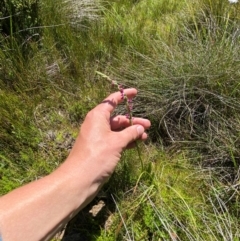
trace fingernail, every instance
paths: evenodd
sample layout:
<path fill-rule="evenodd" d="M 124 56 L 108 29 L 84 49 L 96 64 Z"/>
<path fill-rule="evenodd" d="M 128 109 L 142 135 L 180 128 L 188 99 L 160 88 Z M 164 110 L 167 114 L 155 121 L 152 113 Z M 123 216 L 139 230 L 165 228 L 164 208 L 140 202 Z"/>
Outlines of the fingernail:
<path fill-rule="evenodd" d="M 144 129 L 143 126 L 139 126 L 141 125 L 137 126 L 137 131 L 139 135 L 142 135 L 144 133 Z"/>

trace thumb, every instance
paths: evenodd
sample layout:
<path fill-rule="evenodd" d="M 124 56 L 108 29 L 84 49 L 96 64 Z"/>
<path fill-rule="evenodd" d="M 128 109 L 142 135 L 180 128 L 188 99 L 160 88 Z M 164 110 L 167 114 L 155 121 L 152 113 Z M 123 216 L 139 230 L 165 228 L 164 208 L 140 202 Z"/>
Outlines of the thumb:
<path fill-rule="evenodd" d="M 144 132 L 145 131 L 143 126 L 139 125 L 135 125 L 131 126 L 127 128 L 126 128 L 120 132 L 118 133 L 121 134 L 122 145 L 125 147 L 132 142 L 140 138 Z"/>

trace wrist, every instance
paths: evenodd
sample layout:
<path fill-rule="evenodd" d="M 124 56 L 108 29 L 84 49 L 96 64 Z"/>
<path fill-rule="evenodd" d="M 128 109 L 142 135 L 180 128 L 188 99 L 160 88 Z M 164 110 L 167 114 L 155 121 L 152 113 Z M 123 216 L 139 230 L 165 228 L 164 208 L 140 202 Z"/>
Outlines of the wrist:
<path fill-rule="evenodd" d="M 98 181 L 89 168 L 89 161 L 85 159 L 85 160 L 71 156 L 56 170 L 51 175 L 56 176 L 53 178 L 61 179 L 61 183 L 60 185 L 63 190 L 66 190 L 66 195 L 72 196 L 72 202 L 75 210 L 81 209 L 95 197 L 102 185 L 100 181 Z"/>

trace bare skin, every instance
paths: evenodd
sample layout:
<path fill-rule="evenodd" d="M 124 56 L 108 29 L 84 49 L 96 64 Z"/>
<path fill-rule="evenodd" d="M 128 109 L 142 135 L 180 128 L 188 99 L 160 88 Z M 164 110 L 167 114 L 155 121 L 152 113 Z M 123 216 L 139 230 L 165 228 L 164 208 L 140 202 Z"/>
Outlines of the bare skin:
<path fill-rule="evenodd" d="M 80 129 L 80 132 L 72 149 L 69 155 L 63 164 L 51 174 L 37 181 L 30 183 L 11 192 L 0 198 L 0 229 L 3 241 L 28 241 L 48 240 L 72 218 L 76 213 L 90 202 L 95 196 L 104 183 L 109 179 L 120 159 L 122 151 L 127 148 L 132 146 L 135 140 L 144 140 L 148 137 L 144 131 L 150 127 L 150 121 L 140 118 L 134 118 L 133 122 L 133 126 L 129 126 L 129 120 L 124 116 L 117 116 L 112 118 L 111 114 L 117 105 L 122 101 L 120 92 L 116 92 L 108 97 L 100 104 L 88 113 Z M 137 93 L 137 89 L 127 89 L 123 91 L 129 98 L 133 98 Z"/>

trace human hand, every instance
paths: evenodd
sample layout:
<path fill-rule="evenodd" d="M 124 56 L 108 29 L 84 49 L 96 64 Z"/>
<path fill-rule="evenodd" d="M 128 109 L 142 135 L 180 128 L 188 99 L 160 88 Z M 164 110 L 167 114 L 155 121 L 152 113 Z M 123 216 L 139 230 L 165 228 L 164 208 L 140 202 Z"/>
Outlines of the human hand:
<path fill-rule="evenodd" d="M 115 108 L 122 100 L 120 91 L 112 94 L 96 107 L 88 113 L 75 143 L 69 155 L 64 163 L 52 173 L 45 177 L 19 188 L 0 198 L 0 226 L 3 239 L 10 240 L 48 240 L 70 220 L 76 213 L 90 202 L 104 183 L 110 176 L 113 172 L 121 156 L 122 151 L 139 139 L 143 140 L 147 138 L 146 129 L 150 127 L 150 121 L 140 118 L 134 118 L 132 127 L 130 121 L 124 116 L 111 117 L 111 114 Z M 133 98 L 137 93 L 137 89 L 125 89 L 125 95 L 129 98 Z"/>
<path fill-rule="evenodd" d="M 70 154 L 68 159 L 74 161 L 75 168 L 79 165 L 84 169 L 88 176 L 93 178 L 93 182 L 96 182 L 100 184 L 104 183 L 110 176 L 113 172 L 121 156 L 122 151 L 126 148 L 131 147 L 135 140 L 145 140 L 147 137 L 145 130 L 149 128 L 151 124 L 149 120 L 140 118 L 133 118 L 133 124 L 131 127 L 129 119 L 122 115 L 111 117 L 111 114 L 119 103 L 123 101 L 120 92 L 116 92 L 107 97 L 104 101 L 88 113 L 83 123 L 78 137 Z M 125 89 L 124 93 L 128 98 L 132 98 L 136 96 L 138 90 L 131 88 L 133 89 Z"/>

